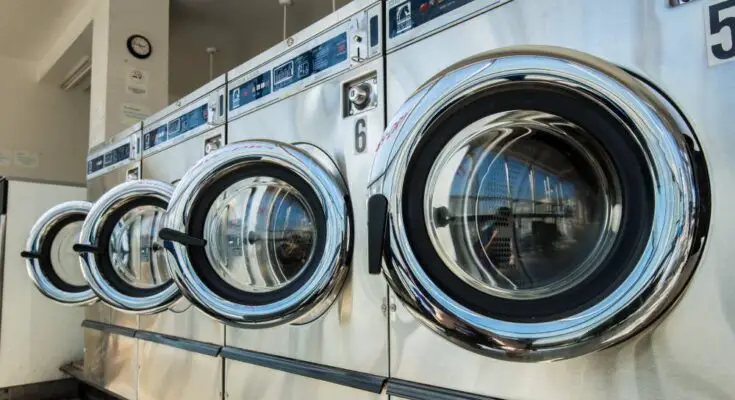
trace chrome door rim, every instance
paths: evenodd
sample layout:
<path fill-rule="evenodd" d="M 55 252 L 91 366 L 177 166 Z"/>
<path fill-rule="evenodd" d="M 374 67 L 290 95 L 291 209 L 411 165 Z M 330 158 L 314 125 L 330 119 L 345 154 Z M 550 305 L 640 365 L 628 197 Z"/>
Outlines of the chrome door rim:
<path fill-rule="evenodd" d="M 47 234 L 51 228 L 62 220 L 74 215 L 87 215 L 93 204 L 85 201 L 69 201 L 58 205 L 50 209 L 41 216 L 31 228 L 26 245 L 26 251 L 34 254 L 39 252 L 43 243 L 47 238 Z M 89 305 L 97 301 L 98 297 L 91 288 L 79 292 L 71 293 L 60 289 L 51 282 L 43 272 L 39 257 L 26 258 L 27 271 L 31 280 L 41 293 L 50 299 L 64 305 L 77 306 Z"/>
<path fill-rule="evenodd" d="M 92 207 L 82 226 L 79 243 L 81 245 L 94 247 L 99 245 L 101 231 L 111 213 L 118 207 L 133 200 L 143 197 L 152 197 L 168 203 L 174 187 L 166 183 L 149 180 L 139 180 L 122 183 L 104 194 Z M 92 290 L 106 303 L 116 309 L 130 313 L 147 314 L 160 312 L 165 310 L 179 299 L 181 295 L 179 288 L 174 284 L 170 284 L 164 289 L 152 295 L 144 297 L 137 297 L 123 293 L 108 282 L 101 272 L 95 254 L 88 252 L 81 252 L 82 266 L 82 271 Z"/>
<path fill-rule="evenodd" d="M 413 312 L 432 329 L 471 350 L 496 358 L 525 361 L 552 360 L 572 357 L 613 345 L 644 329 L 673 304 L 693 271 L 707 229 L 708 215 L 699 215 L 702 199 L 695 176 L 700 165 L 692 165 L 688 140 L 696 147 L 694 135 L 673 105 L 645 83 L 602 60 L 567 49 L 543 47 L 523 47 L 487 53 L 448 68 L 414 93 L 394 116 L 381 140 L 371 175 L 371 192 L 387 197 L 389 212 L 389 246 L 384 257 L 384 273 L 392 288 Z M 522 323 L 493 319 L 473 311 L 449 296 L 431 280 L 418 263 L 402 224 L 402 191 L 407 163 L 430 122 L 452 103 L 498 83 L 511 79 L 547 79 L 606 98 L 625 113 L 640 130 L 637 140 L 646 153 L 654 185 L 655 209 L 652 234 L 640 259 L 625 281 L 602 301 L 573 316 L 548 322 Z"/>
<path fill-rule="evenodd" d="M 347 275 L 348 268 L 346 259 L 351 243 L 349 205 L 345 198 L 346 186 L 341 176 L 335 175 L 336 168 L 324 166 L 320 156 L 312 156 L 309 152 L 314 150 L 308 146 L 302 148 L 270 140 L 251 140 L 228 145 L 206 156 L 187 172 L 175 189 L 162 225 L 166 229 L 187 233 L 193 208 L 199 195 L 218 179 L 223 170 L 242 166 L 252 162 L 271 164 L 296 174 L 314 189 L 326 217 L 326 238 L 323 252 L 315 271 L 301 287 L 284 299 L 262 305 L 244 305 L 226 299 L 213 291 L 198 275 L 188 255 L 186 245 L 172 241 L 165 241 L 167 258 L 174 278 L 181 287 L 184 296 L 212 317 L 243 327 L 260 328 L 286 323 L 306 323 L 320 316 L 333 302 Z"/>

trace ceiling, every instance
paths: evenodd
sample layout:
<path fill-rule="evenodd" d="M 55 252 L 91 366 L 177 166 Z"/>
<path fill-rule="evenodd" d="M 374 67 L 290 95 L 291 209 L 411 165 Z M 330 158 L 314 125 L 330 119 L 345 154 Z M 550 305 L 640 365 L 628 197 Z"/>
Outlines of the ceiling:
<path fill-rule="evenodd" d="M 54 39 L 53 35 L 66 25 L 80 12 L 88 0 L 0 0 L 0 57 L 5 57 L 31 61 L 38 61 L 52 44 Z"/>
<path fill-rule="evenodd" d="M 207 47 L 216 47 L 218 51 L 214 57 L 214 76 L 219 75 L 240 64 L 281 41 L 283 37 L 283 7 L 275 0 L 171 0 L 170 19 L 170 93 L 180 96 L 200 86 L 209 80 L 209 76 Z M 287 35 L 291 35 L 330 13 L 332 9 L 332 0 L 292 0 L 292 5 L 287 8 Z M 337 8 L 349 2 L 349 0 L 334 0 Z"/>

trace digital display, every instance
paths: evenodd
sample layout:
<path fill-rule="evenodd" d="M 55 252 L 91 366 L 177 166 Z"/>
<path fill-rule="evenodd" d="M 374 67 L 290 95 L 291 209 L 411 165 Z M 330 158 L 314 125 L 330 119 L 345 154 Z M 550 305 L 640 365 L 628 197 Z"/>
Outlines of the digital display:
<path fill-rule="evenodd" d="M 342 33 L 329 40 L 303 53 L 273 69 L 273 91 L 279 90 L 340 63 L 347 60 L 347 33 Z"/>
<path fill-rule="evenodd" d="M 143 151 L 147 150 L 167 141 L 167 125 L 165 124 L 158 128 L 153 131 L 148 132 L 144 134 L 143 139 Z"/>
<path fill-rule="evenodd" d="M 237 109 L 266 96 L 271 93 L 271 71 L 267 71 L 262 74 L 250 80 L 231 90 L 230 91 L 230 96 L 229 107 L 230 111 Z"/>
<path fill-rule="evenodd" d="M 87 167 L 87 174 L 91 174 L 104 168 L 104 157 L 105 156 L 101 155 L 100 156 L 93 158 L 95 159 L 88 160 Z"/>
<path fill-rule="evenodd" d="M 447 0 L 434 2 L 423 0 L 408 0 L 392 7 L 388 11 L 389 37 L 393 38 L 434 19 L 472 2 L 476 0 Z"/>
<path fill-rule="evenodd" d="M 108 167 L 117 163 L 124 160 L 128 160 L 130 157 L 130 145 L 131 144 L 127 143 L 116 148 L 104 154 L 104 159 L 103 161 L 104 167 Z"/>
<path fill-rule="evenodd" d="M 273 69 L 274 84 L 278 84 L 288 80 L 292 79 L 294 75 L 294 61 L 292 60 L 280 66 Z"/>
<path fill-rule="evenodd" d="M 169 122 L 167 128 L 167 133 L 168 137 L 174 137 L 178 134 L 180 133 L 181 128 L 180 119 L 178 118 L 174 120 Z"/>

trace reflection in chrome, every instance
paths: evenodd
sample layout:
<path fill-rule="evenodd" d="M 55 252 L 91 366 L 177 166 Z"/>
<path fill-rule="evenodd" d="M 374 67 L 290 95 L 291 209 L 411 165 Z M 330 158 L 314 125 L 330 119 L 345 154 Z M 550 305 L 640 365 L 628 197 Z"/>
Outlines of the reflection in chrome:
<path fill-rule="evenodd" d="M 205 251 L 217 274 L 229 284 L 241 290 L 249 292 L 269 292 L 283 287 L 297 278 L 309 262 L 314 251 L 315 232 L 313 212 L 299 192 L 287 183 L 272 177 L 251 177 L 238 182 L 227 189 L 214 203 L 207 216 L 204 231 L 211 240 Z"/>
<path fill-rule="evenodd" d="M 215 232 L 215 240 L 208 236 L 205 252 L 210 260 L 219 260 L 216 265 L 222 266 L 223 255 L 229 253 L 229 263 L 237 262 L 240 266 L 230 265 L 230 271 L 215 267 L 223 278 L 236 288 L 253 290 L 247 281 L 262 273 L 245 272 L 246 263 L 267 258 L 271 267 L 287 260 L 316 264 L 312 273 L 294 292 L 279 300 L 261 305 L 241 304 L 230 298 L 224 298 L 207 285 L 190 259 L 186 245 L 175 242 L 165 242 L 167 259 L 175 280 L 189 300 L 212 317 L 237 325 L 250 328 L 261 328 L 287 323 L 299 324 L 311 322 L 330 307 L 342 287 L 348 272 L 347 255 L 351 246 L 350 223 L 345 183 L 335 166 L 323 164 L 333 162 L 322 155 L 312 153 L 320 150 L 312 146 L 299 147 L 268 140 L 254 140 L 230 144 L 207 155 L 188 171 L 174 191 L 161 227 L 190 234 L 189 219 L 199 197 L 223 177 L 236 170 L 246 170 L 249 165 L 267 165 L 288 170 L 298 175 L 313 189 L 322 210 L 310 210 L 303 200 L 281 182 L 257 178 L 233 185 L 210 208 L 205 232 Z M 322 211 L 325 219 L 325 238 L 320 259 L 310 260 L 317 231 L 312 227 L 316 211 Z M 279 257 L 278 241 L 262 236 L 266 230 L 282 230 L 275 226 L 284 222 L 284 227 L 298 232 L 298 238 L 292 237 Z M 263 216 L 249 214 L 248 201 L 261 204 Z M 223 220 L 217 221 L 223 214 L 241 220 L 225 225 Z M 288 195 L 266 197 L 266 193 L 275 194 L 274 190 L 287 190 Z M 243 232 L 267 222 L 272 228 Z M 266 184 L 273 189 L 266 190 L 247 187 Z M 275 289 L 256 282 L 261 291 Z M 221 246 L 231 241 L 235 239 L 226 250 Z M 257 243 L 269 243 L 277 248 L 264 246 Z M 278 207 L 279 198 L 285 203 Z M 250 253 L 238 256 L 239 251 Z M 240 210 L 228 210 L 234 206 Z"/>
<path fill-rule="evenodd" d="M 386 196 L 389 206 L 387 247 L 384 251 L 384 275 L 402 302 L 430 328 L 455 343 L 486 356 L 515 361 L 557 360 L 577 356 L 611 346 L 632 336 L 656 321 L 674 302 L 686 284 L 698 261 L 707 230 L 709 196 L 704 162 L 695 137 L 674 106 L 651 86 L 605 61 L 568 49 L 544 47 L 520 47 L 499 50 L 481 55 L 449 67 L 415 92 L 395 114 L 380 142 L 371 173 L 370 192 Z M 647 171 L 652 181 L 654 212 L 650 237 L 630 274 L 605 298 L 574 315 L 546 322 L 522 323 L 498 319 L 476 313 L 465 306 L 461 299 L 449 297 L 424 271 L 412 249 L 403 221 L 403 188 L 407 164 L 430 125 L 437 116 L 458 111 L 453 106 L 480 93 L 491 96 L 494 91 L 518 84 L 553 85 L 606 106 L 628 129 L 620 134 L 633 134 L 647 158 Z M 573 176 L 557 181 L 551 168 L 535 160 L 531 173 L 549 173 L 528 207 L 545 197 L 569 199 L 572 182 L 576 191 L 608 193 L 607 207 L 601 199 L 584 201 L 569 213 L 563 205 L 561 215 L 565 216 L 601 207 L 609 209 L 606 218 L 601 214 L 577 220 L 574 225 L 598 232 L 604 225 L 608 235 L 614 235 L 619 212 L 613 208 L 617 202 L 615 192 L 582 182 Z M 448 234 L 453 217 L 477 212 L 460 208 L 446 213 L 450 224 L 434 233 L 435 239 L 441 235 L 439 249 L 451 258 L 453 243 L 470 234 Z M 503 161 L 503 169 L 510 164 L 512 145 L 506 149 L 487 153 L 488 157 Z M 454 272 L 487 290 L 493 287 L 473 273 L 460 270 Z M 439 187 L 430 192 L 440 196 L 426 201 L 442 201 L 449 210 L 448 189 Z M 530 284 L 520 279 L 512 283 L 526 290 L 544 288 L 545 284 Z M 501 178 L 506 178 L 505 190 L 516 188 L 507 182 L 517 174 L 500 170 Z M 451 173 L 456 164 L 440 166 L 434 173 Z M 575 243 L 575 247 L 582 253 L 591 244 Z M 492 289 L 500 291 L 512 286 L 507 282 Z M 552 226 L 559 236 L 564 223 Z M 549 206 L 542 206 L 555 216 L 560 213 Z M 481 203 L 470 199 L 468 208 Z M 520 209 L 506 206 L 512 212 L 521 213 Z M 568 190 L 565 196 L 559 197 L 559 190 Z M 574 273 L 559 269 L 558 275 Z M 530 255 L 524 247 L 523 257 Z"/>
<path fill-rule="evenodd" d="M 82 226 L 79 239 L 81 245 L 100 247 L 107 252 L 101 254 L 81 253 L 83 274 L 92 289 L 104 302 L 116 309 L 129 313 L 148 314 L 164 311 L 182 297 L 179 289 L 171 280 L 167 273 L 166 259 L 157 254 L 162 253 L 158 236 L 158 230 L 161 225 L 162 211 L 159 207 L 140 205 L 125 213 L 115 224 L 109 243 L 100 243 L 102 230 L 116 210 L 120 210 L 131 202 L 143 198 L 153 198 L 168 203 L 174 186 L 162 182 L 150 180 L 139 180 L 122 183 L 107 192 L 99 198 L 90 211 Z M 161 289 L 142 295 L 128 294 L 116 284 L 111 283 L 100 270 L 99 257 L 107 257 L 112 265 L 114 273 L 130 285 L 140 289 Z"/>
<path fill-rule="evenodd" d="M 76 292 L 69 292 L 56 287 L 45 274 L 38 258 L 30 258 L 26 260 L 27 271 L 32 281 L 42 294 L 54 301 L 68 305 L 88 305 L 97 301 L 98 297 L 82 276 L 81 282 L 73 273 L 81 273 L 79 256 L 75 252 L 69 253 L 78 236 L 80 226 L 76 225 L 76 227 L 62 228 L 52 246 L 51 258 L 54 269 L 66 283 L 82 285 L 86 289 Z M 92 203 L 81 201 L 70 201 L 55 206 L 42 215 L 35 223 L 30 231 L 25 250 L 32 253 L 39 253 L 48 234 L 57 224 L 73 215 L 87 215 L 92 207 Z M 71 235 L 70 239 L 66 239 L 67 235 Z"/>
<path fill-rule="evenodd" d="M 79 256 L 72 248 L 77 241 L 82 224 L 82 221 L 77 221 L 68 224 L 61 228 L 51 244 L 51 263 L 57 275 L 65 282 L 71 285 L 80 286 L 88 286 L 81 272 Z"/>
<path fill-rule="evenodd" d="M 621 194 L 615 182 L 608 182 L 607 176 L 614 173 L 611 163 L 600 149 L 584 148 L 592 144 L 576 140 L 575 136 L 585 134 L 581 127 L 553 115 L 531 111 L 511 111 L 489 116 L 469 125 L 455 135 L 441 152 L 430 173 L 425 193 L 425 218 L 432 242 L 447 266 L 459 277 L 479 290 L 501 297 L 521 299 L 551 296 L 574 286 L 594 272 L 604 259 L 614 242 L 620 221 L 611 216 L 622 208 Z"/>
<path fill-rule="evenodd" d="M 151 205 L 144 205 L 135 208 L 125 213 L 116 224 L 111 235 L 109 246 L 110 261 L 115 271 L 126 283 L 138 288 L 153 288 L 170 281 L 163 253 L 159 251 L 162 247 L 157 235 L 160 225 L 161 216 L 165 210 Z"/>

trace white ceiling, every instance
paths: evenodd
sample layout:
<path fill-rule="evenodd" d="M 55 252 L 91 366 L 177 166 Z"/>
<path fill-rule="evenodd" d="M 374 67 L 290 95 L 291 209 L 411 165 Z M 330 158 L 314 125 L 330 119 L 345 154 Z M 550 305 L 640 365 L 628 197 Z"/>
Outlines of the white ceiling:
<path fill-rule="evenodd" d="M 81 10 L 88 0 L 0 0 L 0 56 L 31 61 L 38 61 L 56 38 L 52 36 L 70 22 Z"/>

